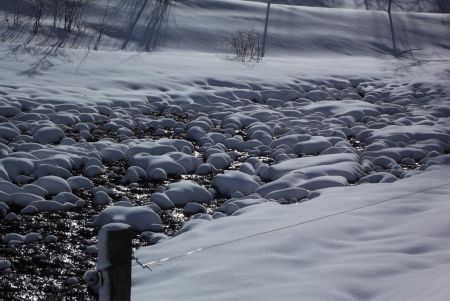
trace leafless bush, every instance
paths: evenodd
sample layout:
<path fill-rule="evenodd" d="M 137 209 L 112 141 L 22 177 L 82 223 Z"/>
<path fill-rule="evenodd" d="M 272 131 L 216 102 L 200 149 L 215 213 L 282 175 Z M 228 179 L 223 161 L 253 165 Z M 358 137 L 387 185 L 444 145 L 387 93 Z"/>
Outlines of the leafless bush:
<path fill-rule="evenodd" d="M 449 25 L 450 23 L 450 2 L 447 0 L 436 0 L 436 1 L 438 12 L 442 14 L 442 23 L 445 25 Z"/>
<path fill-rule="evenodd" d="M 36 34 L 41 26 L 41 22 L 43 14 L 44 6 L 44 0 L 33 0 L 33 29 L 32 29 L 34 34 Z"/>
<path fill-rule="evenodd" d="M 8 29 L 18 29 L 22 27 L 25 22 L 25 20 L 23 16 L 22 15 L 22 11 L 20 5 L 16 5 L 16 6 L 12 12 L 13 13 L 10 13 L 6 11 L 4 11 L 4 19 Z"/>
<path fill-rule="evenodd" d="M 449 14 L 450 12 L 450 2 L 447 0 L 435 0 L 438 12 L 444 14 Z"/>
<path fill-rule="evenodd" d="M 56 30 L 57 27 L 59 22 L 60 22 L 60 0 L 47 0 L 50 2 L 48 7 L 51 12 L 53 24 L 53 30 Z"/>
<path fill-rule="evenodd" d="M 90 0 L 64 0 L 62 9 L 63 15 L 64 31 L 71 32 L 82 27 L 84 10 Z"/>
<path fill-rule="evenodd" d="M 234 33 L 225 40 L 225 46 L 233 51 L 235 55 L 235 60 L 246 62 L 260 62 L 262 58 L 261 56 L 262 48 L 262 44 L 261 33 L 257 32 L 252 28 L 251 30 L 239 31 Z"/>

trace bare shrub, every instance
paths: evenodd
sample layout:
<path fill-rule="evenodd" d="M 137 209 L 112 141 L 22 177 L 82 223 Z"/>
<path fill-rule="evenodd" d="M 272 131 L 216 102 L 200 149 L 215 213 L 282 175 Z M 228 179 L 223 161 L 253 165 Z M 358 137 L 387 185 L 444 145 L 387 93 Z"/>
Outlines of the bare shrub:
<path fill-rule="evenodd" d="M 260 62 L 262 58 L 262 49 L 261 34 L 252 28 L 251 30 L 239 31 L 226 38 L 225 42 L 225 46 L 233 51 L 235 55 L 234 59 L 239 61 L 246 62 Z"/>
<path fill-rule="evenodd" d="M 53 24 L 53 30 L 56 30 L 57 27 L 61 17 L 60 12 L 60 0 L 49 0 L 50 3 L 49 8 L 51 11 L 52 18 Z"/>
<path fill-rule="evenodd" d="M 8 29 L 12 28 L 11 27 L 11 17 L 6 10 L 4 11 L 3 12 L 4 21 Z"/>
<path fill-rule="evenodd" d="M 445 14 L 449 14 L 450 12 L 450 2 L 447 0 L 435 0 L 436 2 L 437 9 L 439 13 Z"/>
<path fill-rule="evenodd" d="M 82 27 L 84 10 L 90 0 L 64 0 L 62 9 L 63 15 L 64 31 L 71 32 Z"/>
<path fill-rule="evenodd" d="M 44 0 L 33 0 L 33 28 L 32 30 L 34 34 L 36 34 L 41 26 L 41 22 L 43 14 L 44 6 Z"/>
<path fill-rule="evenodd" d="M 4 20 L 6 24 L 8 29 L 18 29 L 22 27 L 26 21 L 22 15 L 22 11 L 20 5 L 16 5 L 16 6 L 12 12 L 12 13 L 6 12 L 8 11 L 4 11 Z"/>

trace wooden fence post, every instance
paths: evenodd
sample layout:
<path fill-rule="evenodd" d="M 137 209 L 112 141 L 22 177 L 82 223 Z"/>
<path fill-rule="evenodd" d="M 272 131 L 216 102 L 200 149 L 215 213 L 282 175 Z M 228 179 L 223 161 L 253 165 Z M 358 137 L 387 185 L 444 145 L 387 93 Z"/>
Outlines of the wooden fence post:
<path fill-rule="evenodd" d="M 131 301 L 131 283 L 132 237 L 132 231 L 129 225 L 116 223 L 103 226 L 100 231 L 98 239 L 98 263 L 97 267 L 100 272 L 100 278 L 99 301 Z"/>

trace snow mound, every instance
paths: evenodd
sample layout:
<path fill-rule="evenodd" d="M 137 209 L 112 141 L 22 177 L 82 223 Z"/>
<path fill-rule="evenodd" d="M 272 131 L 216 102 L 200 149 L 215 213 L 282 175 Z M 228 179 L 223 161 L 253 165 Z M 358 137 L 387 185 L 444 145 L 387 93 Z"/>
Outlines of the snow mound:
<path fill-rule="evenodd" d="M 380 112 L 378 106 L 363 101 L 355 100 L 343 100 L 341 101 L 323 101 L 305 106 L 302 110 L 303 113 L 313 114 L 314 113 L 319 113 L 323 114 L 328 117 L 334 116 L 336 117 L 345 116 L 349 116 L 353 118 L 358 121 L 367 116 L 376 116 L 380 115 Z"/>
<path fill-rule="evenodd" d="M 22 175 L 31 175 L 34 170 L 34 166 L 33 161 L 29 159 L 8 157 L 6 158 L 0 159 L 0 178 L 4 180 L 10 181 L 16 179 L 17 176 Z"/>
<path fill-rule="evenodd" d="M 216 175 L 213 179 L 212 186 L 215 188 L 223 195 L 231 197 L 238 191 L 244 195 L 248 195 L 256 191 L 260 184 L 251 176 L 247 174 L 237 171 L 230 171 L 223 174 Z"/>
<path fill-rule="evenodd" d="M 60 142 L 62 139 L 66 137 L 64 132 L 60 129 L 56 127 L 42 127 L 35 132 L 33 136 L 33 141 L 40 144 L 51 144 Z"/>
<path fill-rule="evenodd" d="M 42 188 L 46 190 L 49 194 L 56 195 L 61 192 L 72 192 L 72 190 L 69 184 L 65 179 L 55 176 L 46 176 L 40 178 L 33 182 L 33 184 Z"/>
<path fill-rule="evenodd" d="M 208 190 L 204 187 L 192 181 L 181 181 L 176 183 L 170 184 L 164 192 L 165 197 L 160 194 L 151 197 L 151 201 L 159 203 L 158 198 L 165 198 L 166 196 L 170 203 L 178 207 L 181 207 L 191 202 L 194 203 L 207 203 L 212 200 L 212 196 Z"/>
<path fill-rule="evenodd" d="M 305 157 L 288 160 L 282 162 L 274 165 L 270 166 L 262 173 L 261 178 L 272 181 L 276 180 L 290 172 L 297 171 L 297 170 L 301 171 L 306 168 L 313 168 L 309 170 L 320 172 L 320 166 L 326 166 L 323 167 L 324 173 L 327 173 L 328 166 L 335 170 L 339 170 L 340 165 L 344 171 L 349 170 L 350 172 L 358 169 L 355 163 L 359 161 L 358 155 L 350 153 L 341 153 L 339 154 L 332 154 L 324 155 L 313 157 Z M 339 168 L 335 168 L 331 165 L 337 164 L 344 162 L 354 163 L 352 164 L 342 164 L 336 166 Z"/>
<path fill-rule="evenodd" d="M 133 207 L 120 207 L 112 206 L 114 207 L 109 207 L 103 210 L 94 221 L 94 225 L 100 227 L 112 223 L 121 223 L 129 225 L 132 229 L 138 232 L 151 231 L 157 232 L 161 231 L 161 224 L 162 222 L 160 218 L 153 210 L 148 207 L 143 206 Z"/>
<path fill-rule="evenodd" d="M 273 191 L 264 196 L 267 199 L 273 199 L 278 200 L 282 199 L 289 200 L 293 199 L 297 200 L 301 200 L 307 197 L 309 193 L 308 190 L 302 188 L 296 187 L 292 187 L 294 188 L 287 188 Z"/>
<path fill-rule="evenodd" d="M 149 155 L 144 153 L 140 153 L 134 156 L 128 161 L 131 166 L 137 166 L 143 169 L 147 172 L 147 176 L 151 177 L 152 170 L 156 169 L 160 169 L 164 171 L 167 175 L 179 175 L 194 172 L 201 163 L 201 160 L 191 155 L 179 152 L 174 152 L 169 154 L 157 156 Z"/>
<path fill-rule="evenodd" d="M 315 136 L 317 137 L 311 137 L 311 139 L 306 141 L 300 142 L 294 145 L 293 149 L 292 147 L 292 152 L 297 155 L 316 155 L 322 152 L 331 147 L 332 147 L 332 143 L 330 143 L 325 137 L 319 136 Z"/>

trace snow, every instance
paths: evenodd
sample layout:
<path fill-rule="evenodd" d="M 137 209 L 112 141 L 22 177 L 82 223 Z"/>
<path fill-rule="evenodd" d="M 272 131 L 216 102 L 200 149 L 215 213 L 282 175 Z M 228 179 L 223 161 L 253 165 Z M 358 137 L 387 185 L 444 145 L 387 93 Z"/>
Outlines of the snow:
<path fill-rule="evenodd" d="M 197 168 L 197 169 L 195 173 L 197 175 L 208 175 L 216 171 L 216 168 L 212 165 L 208 163 L 204 163 L 206 164 L 200 164 Z"/>
<path fill-rule="evenodd" d="M 170 209 L 176 206 L 170 201 L 170 200 L 166 194 L 157 192 L 153 194 L 152 193 L 150 200 L 151 202 L 161 209 Z"/>
<path fill-rule="evenodd" d="M 224 153 L 216 153 L 209 155 L 206 161 L 206 162 L 210 164 L 216 169 L 224 169 L 230 166 L 232 162 L 232 160 L 228 154 Z"/>
<path fill-rule="evenodd" d="M 37 213 L 38 211 L 38 209 L 34 206 L 32 205 L 28 205 L 20 211 L 20 214 L 27 215 L 32 215 Z"/>
<path fill-rule="evenodd" d="M 143 261 L 164 258 L 236 238 L 236 248 L 212 249 L 191 253 L 203 258 L 184 257 L 157 267 L 158 273 L 150 274 L 134 269 L 133 293 L 136 300 L 185 298 L 189 300 L 258 299 L 264 300 L 325 299 L 425 299 L 447 297 L 448 267 L 445 213 L 447 188 L 398 199 L 395 205 L 385 204 L 325 220 L 261 240 L 241 241 L 239 237 L 342 211 L 437 184 L 448 177 L 450 138 L 448 61 L 450 45 L 442 15 L 423 13 L 394 13 L 393 19 L 398 51 L 417 49 L 395 58 L 387 13 L 349 9 L 362 6 L 354 1 L 314 1 L 314 5 L 347 7 L 343 9 L 272 5 L 266 56 L 261 63 L 237 63 L 222 45 L 225 38 L 237 30 L 262 29 L 266 5 L 252 1 L 231 0 L 177 1 L 159 29 L 160 41 L 148 41 L 146 18 L 130 18 L 134 6 L 111 0 L 115 13 L 109 16 L 100 51 L 87 50 L 87 42 L 98 34 L 91 27 L 72 49 L 51 48 L 57 38 L 38 34 L 26 44 L 27 33 L 23 32 L 14 40 L 5 39 L 0 45 L 0 213 L 8 220 L 14 219 L 9 206 L 19 207 L 17 216 L 45 211 L 74 210 L 91 202 L 106 207 L 92 223 L 98 227 L 118 222 L 129 225 L 155 246 L 138 251 Z M 148 182 L 157 186 L 145 206 L 135 206 L 135 200 L 125 199 L 118 202 L 109 188 L 96 186 L 98 181 L 115 176 L 113 169 L 120 165 L 127 171 L 118 178 L 128 191 Z M 165 210 L 181 210 L 192 217 L 172 240 L 164 235 L 160 215 Z M 88 13 L 89 22 L 95 26 L 102 1 L 97 1 Z M 423 284 L 429 275 L 441 276 L 426 289 Z M 10 245 L 23 244 L 27 239 L 17 234 Z M 285 4 L 309 4 L 313 1 L 279 0 Z M 75 193 L 90 193 L 94 199 L 80 199 Z M 153 7 L 139 2 L 145 15 Z M 220 203 L 215 214 L 205 207 L 217 205 L 212 200 Z M 411 1 L 404 0 L 405 10 L 410 10 Z M 426 11 L 437 10 L 428 4 Z"/>
<path fill-rule="evenodd" d="M 69 192 L 61 192 L 52 199 L 53 201 L 58 202 L 62 204 L 66 203 L 79 204 L 86 202 L 75 195 Z"/>
<path fill-rule="evenodd" d="M 232 215 L 240 209 L 243 208 L 263 203 L 267 201 L 267 200 L 260 198 L 250 198 L 248 199 L 244 198 L 242 199 L 234 200 L 232 199 L 222 206 L 222 212 L 228 215 Z"/>
<path fill-rule="evenodd" d="M 97 205 L 106 205 L 110 204 L 111 200 L 111 199 L 106 192 L 102 191 L 97 191 L 94 196 L 93 202 Z"/>
<path fill-rule="evenodd" d="M 159 243 L 167 239 L 169 239 L 169 237 L 164 234 L 160 233 L 155 233 L 148 231 L 147 232 L 143 232 L 141 235 L 141 237 L 147 241 L 151 245 Z"/>
<path fill-rule="evenodd" d="M 289 188 L 277 190 L 275 190 L 271 192 L 264 196 L 267 199 L 273 199 L 277 200 L 281 199 L 290 200 L 292 199 L 301 200 L 307 197 L 309 192 L 305 189 L 297 187 L 292 187 L 294 188 Z"/>
<path fill-rule="evenodd" d="M 5 202 L 0 202 L 0 210 L 2 213 L 6 213 L 8 211 L 9 207 Z"/>
<path fill-rule="evenodd" d="M 396 177 L 390 173 L 384 172 L 376 172 L 378 173 L 368 175 L 360 178 L 358 182 L 361 183 L 388 183 L 395 182 L 397 179 L 397 177 Z"/>
<path fill-rule="evenodd" d="M 332 147 L 332 143 L 329 142 L 327 138 L 321 137 L 311 137 L 311 139 L 306 141 L 300 142 L 294 145 L 293 149 L 292 147 L 292 152 L 297 155 L 312 155 L 319 154 L 329 148 Z"/>
<path fill-rule="evenodd" d="M 58 241 L 58 237 L 54 235 L 47 235 L 44 239 L 44 243 L 48 244 L 55 243 Z"/>
<path fill-rule="evenodd" d="M 126 154 L 127 157 L 130 158 L 140 153 L 144 153 L 152 155 L 161 155 L 166 154 L 171 152 L 175 152 L 178 150 L 174 147 L 169 145 L 162 145 L 156 142 L 145 142 L 147 143 L 143 143 L 130 147 Z"/>
<path fill-rule="evenodd" d="M 18 219 L 17 213 L 16 215 L 14 212 L 11 212 L 7 214 L 4 218 L 4 220 L 9 221 L 14 221 Z"/>
<path fill-rule="evenodd" d="M 64 132 L 60 129 L 55 127 L 42 127 L 37 130 L 33 135 L 33 141 L 40 144 L 47 144 L 56 143 L 58 142 L 65 137 L 65 136 Z"/>
<path fill-rule="evenodd" d="M 216 175 L 213 179 L 212 186 L 217 189 L 220 194 L 227 196 L 231 196 L 238 191 L 244 195 L 248 195 L 256 191 L 256 190 L 260 185 L 253 177 L 247 174 L 237 171 L 230 171 L 223 174 Z"/>
<path fill-rule="evenodd" d="M 123 160 L 126 158 L 124 153 L 120 150 L 112 148 L 103 148 L 100 152 L 104 161 L 109 162 L 113 161 L 112 162 L 116 161 Z"/>
<path fill-rule="evenodd" d="M 317 156 L 305 157 L 295 159 L 287 160 L 269 167 L 264 171 L 261 177 L 272 181 L 280 178 L 288 173 L 299 170 L 300 171 L 306 168 L 316 167 L 321 166 L 329 166 L 332 168 L 339 166 L 338 163 L 345 162 L 354 162 L 358 160 L 358 156 L 354 154 L 339 153 L 341 154 L 333 154 Z M 346 164 L 341 166 L 345 167 L 349 167 L 353 164 Z"/>
<path fill-rule="evenodd" d="M 32 232 L 25 235 L 21 235 L 16 233 L 9 233 L 2 237 L 2 242 L 8 244 L 12 244 L 23 243 L 27 244 L 28 243 L 32 243 L 42 239 L 42 237 L 39 233 L 33 232 Z"/>
<path fill-rule="evenodd" d="M 140 153 L 132 157 L 129 161 L 131 166 L 137 166 L 147 171 L 147 176 L 151 178 L 154 169 L 160 169 L 168 175 L 180 175 L 195 171 L 197 167 L 201 164 L 201 161 L 196 157 L 179 152 L 173 152 L 165 155 L 157 156 L 149 155 L 144 153 Z M 160 173 L 157 173 L 156 176 L 160 176 Z"/>
<path fill-rule="evenodd" d="M 61 192 L 72 192 L 70 186 L 67 181 L 62 178 L 55 176 L 46 176 L 38 179 L 31 184 L 33 184 L 43 188 L 44 189 L 50 194 L 52 195 L 56 195 Z"/>
<path fill-rule="evenodd" d="M 7 158 L 0 159 L 0 178 L 5 180 L 9 180 L 14 179 L 21 174 L 31 174 L 34 168 L 32 161 L 28 159 L 5 157 Z"/>
<path fill-rule="evenodd" d="M 197 203 L 190 202 L 186 204 L 183 209 L 184 214 L 189 215 L 193 215 L 199 213 L 204 213 L 206 212 L 206 208 L 202 205 Z"/>
<path fill-rule="evenodd" d="M 270 300 L 277 298 L 284 300 L 298 300 L 299 296 L 312 300 L 335 299 L 358 300 L 369 297 L 373 299 L 445 300 L 450 292 L 443 281 L 448 280 L 449 255 L 446 251 L 450 246 L 447 238 L 449 223 L 446 217 L 450 209 L 446 196 L 450 191 L 450 186 L 445 176 L 450 172 L 449 167 L 437 170 L 390 184 L 365 185 L 321 190 L 320 196 L 296 206 L 286 207 L 270 202 L 261 205 L 248 207 L 236 217 L 219 219 L 212 222 L 198 224 L 195 228 L 172 239 L 138 251 L 136 255 L 144 263 L 183 254 L 190 254 L 177 259 L 170 259 L 151 265 L 153 272 L 137 267 L 133 269 L 132 300 L 145 300 L 149 298 L 164 300 L 178 298 L 182 293 L 184 300 L 220 300 L 224 298 Z M 330 215 L 390 199 L 386 202 L 334 216 Z M 294 224 L 298 225 L 274 232 L 267 232 Z"/>
<path fill-rule="evenodd" d="M 90 190 L 94 188 L 94 185 L 91 180 L 82 176 L 75 176 L 68 178 L 67 181 L 69 185 L 72 190 L 77 190 L 81 189 Z"/>
<path fill-rule="evenodd" d="M 30 203 L 25 209 L 29 206 L 32 206 L 32 208 L 37 209 L 38 212 L 46 211 L 50 212 L 61 211 L 71 210 L 77 207 L 72 203 L 68 202 L 61 203 L 56 201 L 50 200 L 38 200 Z"/>
<path fill-rule="evenodd" d="M 192 181 L 180 181 L 180 182 L 169 184 L 164 192 L 164 193 L 170 201 L 170 202 L 176 206 L 183 206 L 190 202 L 199 203 L 207 203 L 212 200 L 212 196 L 208 190 L 204 187 Z"/>
<path fill-rule="evenodd" d="M 154 168 L 149 171 L 148 177 L 153 180 L 158 181 L 163 181 L 167 179 L 167 174 L 165 170 L 161 168 Z"/>
<path fill-rule="evenodd" d="M 114 223 L 121 223 L 129 225 L 132 229 L 138 232 L 149 231 L 155 231 L 159 232 L 161 229 L 161 219 L 153 210 L 148 207 L 143 206 L 131 207 L 121 207 L 111 206 L 113 207 L 108 207 L 102 211 L 96 219 L 93 224 L 99 227 L 109 224 Z"/>
<path fill-rule="evenodd" d="M 10 268 L 11 267 L 11 263 L 7 260 L 0 260 L 0 271 L 2 272 Z"/>

